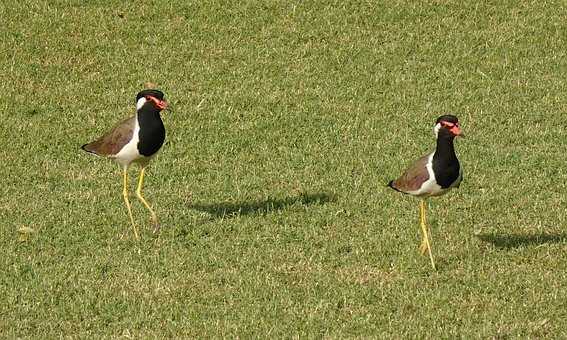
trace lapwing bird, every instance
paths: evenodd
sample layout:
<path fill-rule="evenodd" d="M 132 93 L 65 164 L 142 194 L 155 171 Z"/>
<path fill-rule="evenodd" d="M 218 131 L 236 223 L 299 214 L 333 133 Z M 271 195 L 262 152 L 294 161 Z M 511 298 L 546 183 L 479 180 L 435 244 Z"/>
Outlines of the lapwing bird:
<path fill-rule="evenodd" d="M 457 117 L 450 115 L 443 115 L 437 119 L 434 129 L 437 139 L 436 147 L 435 151 L 420 158 L 404 172 L 402 176 L 395 180 L 389 181 L 388 186 L 400 192 L 421 198 L 419 210 L 422 239 L 420 250 L 423 256 L 428 251 L 432 267 L 435 269 L 435 263 L 433 258 L 431 246 L 429 238 L 429 229 L 426 222 L 426 211 L 425 200 L 429 197 L 443 195 L 453 188 L 458 187 L 462 179 L 462 170 L 455 152 L 454 145 L 454 138 L 462 135 Z"/>
<path fill-rule="evenodd" d="M 159 151 L 165 140 L 165 129 L 159 113 L 169 105 L 165 100 L 163 92 L 153 89 L 147 89 L 138 93 L 136 97 L 136 114 L 120 123 L 107 133 L 95 141 L 84 145 L 80 148 L 88 152 L 113 159 L 123 167 L 123 196 L 132 226 L 135 238 L 139 240 L 138 229 L 133 218 L 131 206 L 128 197 L 128 169 L 132 163 L 138 163 L 141 168 L 136 193 L 137 197 L 150 212 L 155 232 L 159 231 L 159 224 L 157 216 L 142 194 L 145 169 L 149 162 Z"/>

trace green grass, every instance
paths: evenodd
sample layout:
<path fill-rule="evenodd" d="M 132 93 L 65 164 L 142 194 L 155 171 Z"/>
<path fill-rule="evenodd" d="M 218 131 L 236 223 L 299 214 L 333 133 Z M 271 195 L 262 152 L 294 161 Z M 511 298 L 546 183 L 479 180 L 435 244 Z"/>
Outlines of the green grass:
<path fill-rule="evenodd" d="M 567 5 L 561 2 L 525 1 L 462 2 L 458 1 L 317 2 L 255 1 L 227 2 L 28 0 L 5 2 L 0 9 L 0 66 L 3 76 L 0 85 L 0 249 L 0 338 L 102 337 L 283 338 L 526 338 L 567 337 L 566 182 Z M 164 115 L 168 141 L 149 169 L 144 192 L 164 224 L 160 236 L 152 237 L 147 213 L 137 201 L 133 211 L 142 228 L 142 241 L 134 242 L 121 196 L 121 173 L 114 163 L 85 154 L 78 148 L 133 112 L 135 94 L 149 81 L 158 84 L 175 108 Z M 456 142 L 466 176 L 460 189 L 431 202 L 429 212 L 438 271 L 431 271 L 428 258 L 418 254 L 417 200 L 389 191 L 384 185 L 414 159 L 433 148 L 432 124 L 438 115 L 448 112 L 458 115 L 467 138 Z M 36 231 L 21 241 L 18 228 L 31 228 Z"/>

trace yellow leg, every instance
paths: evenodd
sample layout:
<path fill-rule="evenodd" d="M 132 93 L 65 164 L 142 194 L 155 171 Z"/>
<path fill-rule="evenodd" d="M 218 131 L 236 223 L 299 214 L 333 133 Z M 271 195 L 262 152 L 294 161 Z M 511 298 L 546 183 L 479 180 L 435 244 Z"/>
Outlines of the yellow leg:
<path fill-rule="evenodd" d="M 422 231 L 422 242 L 420 248 L 421 253 L 424 255 L 426 250 L 428 251 L 431 262 L 433 269 L 436 269 L 432 253 L 431 244 L 430 246 L 429 238 L 428 234 L 429 234 L 428 228 L 426 222 L 426 213 L 425 200 L 422 199 L 420 202 L 420 224 Z"/>
<path fill-rule="evenodd" d="M 423 226 L 426 225 L 425 212 L 425 204 L 423 200 L 420 201 L 419 209 L 420 227 L 421 229 L 422 239 L 420 247 L 420 254 L 425 255 L 428 250 L 427 235 L 428 234 L 425 234 L 423 230 Z"/>
<path fill-rule="evenodd" d="M 129 217 L 131 221 L 132 226 L 135 237 L 137 241 L 139 239 L 138 232 L 136 225 L 134 221 L 131 209 L 131 206 L 128 197 L 128 167 L 124 165 L 123 174 L 123 186 L 124 184 L 123 192 L 123 196 L 128 212 Z"/>
<path fill-rule="evenodd" d="M 423 213 L 423 206 L 420 201 L 419 206 L 419 226 L 421 229 L 421 244 L 419 247 L 419 252 L 424 256 L 427 251 L 427 245 L 426 236 L 423 232 L 423 226 L 425 223 Z"/>
<path fill-rule="evenodd" d="M 157 216 L 149 204 L 144 198 L 142 194 L 142 189 L 144 177 L 145 170 L 144 166 L 141 170 L 137 187 L 136 194 L 138 198 L 150 212 L 152 221 L 154 225 L 154 233 L 158 232 L 160 227 Z"/>

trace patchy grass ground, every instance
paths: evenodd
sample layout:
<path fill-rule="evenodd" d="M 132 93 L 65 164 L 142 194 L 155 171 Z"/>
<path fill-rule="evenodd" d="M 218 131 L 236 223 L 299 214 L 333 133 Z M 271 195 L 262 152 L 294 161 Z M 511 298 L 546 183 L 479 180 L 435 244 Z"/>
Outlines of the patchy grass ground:
<path fill-rule="evenodd" d="M 0 8 L 1 117 L 0 132 L 0 244 L 3 254 L 0 261 L 0 336 L 5 337 L 185 337 L 336 338 L 567 337 L 566 318 L 566 150 L 567 9 L 565 4 L 519 1 L 468 3 L 457 1 L 316 2 L 266 1 L 219 2 L 153 1 L 129 3 L 118 1 L 23 1 L 9 1 Z M 134 212 L 143 229 L 141 242 L 134 242 L 122 200 L 120 171 L 114 163 L 83 154 L 78 148 L 133 112 L 135 95 L 147 81 L 158 84 L 176 108 L 163 116 L 168 130 L 167 142 L 148 173 L 145 192 L 164 224 L 160 237 L 152 237 L 147 214 L 136 201 Z M 417 200 L 387 190 L 384 185 L 414 159 L 433 148 L 432 124 L 437 116 L 448 111 L 459 115 L 466 137 L 456 144 L 466 175 L 461 189 L 431 202 L 429 213 L 438 272 L 431 271 L 428 258 L 418 254 Z"/>

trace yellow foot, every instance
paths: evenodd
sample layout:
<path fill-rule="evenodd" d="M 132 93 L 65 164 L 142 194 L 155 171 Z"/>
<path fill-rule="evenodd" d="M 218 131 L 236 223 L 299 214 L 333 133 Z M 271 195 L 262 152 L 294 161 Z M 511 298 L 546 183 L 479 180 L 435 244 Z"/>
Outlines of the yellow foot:
<path fill-rule="evenodd" d="M 422 240 L 422 242 L 419 248 L 421 255 L 425 256 L 428 250 L 427 242 L 424 240 Z"/>
<path fill-rule="evenodd" d="M 152 218 L 152 222 L 154 227 L 154 229 L 153 233 L 156 234 L 160 231 L 161 226 L 158 221 L 156 217 L 156 219 Z"/>

